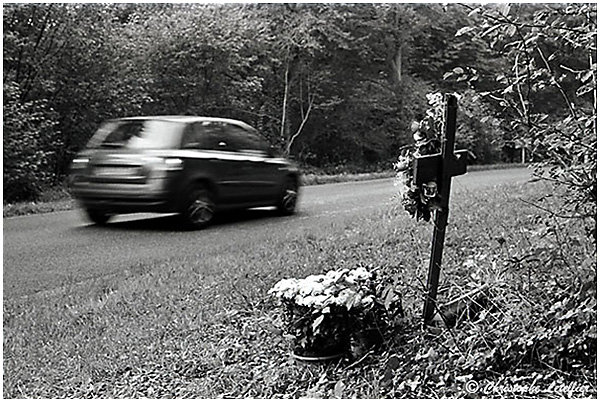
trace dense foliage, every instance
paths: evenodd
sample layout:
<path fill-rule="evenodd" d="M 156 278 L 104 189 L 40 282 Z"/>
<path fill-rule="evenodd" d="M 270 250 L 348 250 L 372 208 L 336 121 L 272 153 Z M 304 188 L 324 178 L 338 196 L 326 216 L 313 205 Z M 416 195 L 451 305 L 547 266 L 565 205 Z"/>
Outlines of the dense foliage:
<path fill-rule="evenodd" d="M 44 187 L 62 181 L 74 154 L 81 149 L 101 121 L 115 116 L 145 114 L 184 114 L 215 115 L 241 119 L 258 127 L 276 147 L 305 165 L 332 170 L 341 165 L 346 170 L 389 168 L 401 147 L 411 142 L 410 123 L 424 117 L 429 92 L 457 91 L 461 96 L 457 145 L 474 151 L 478 163 L 537 160 L 560 168 L 546 172 L 557 182 L 565 182 L 580 195 L 570 201 L 575 214 L 595 217 L 595 163 L 596 5 L 520 5 L 518 10 L 505 6 L 418 4 L 261 4 L 7 4 L 3 6 L 4 47 L 3 59 L 5 182 L 5 202 L 35 198 Z"/>
<path fill-rule="evenodd" d="M 456 87 L 455 83 L 440 80 L 446 70 L 466 61 L 476 63 L 486 51 L 482 46 L 474 47 L 453 35 L 467 19 L 465 11 L 455 6 L 445 10 L 439 5 L 381 4 L 342 5 L 308 4 L 247 4 L 243 5 L 153 4 L 7 4 L 3 6 L 4 48 L 3 54 L 4 132 L 20 141 L 5 140 L 5 202 L 35 197 L 43 187 L 64 179 L 72 156 L 82 147 L 102 120 L 116 116 L 144 114 L 185 114 L 214 115 L 242 119 L 260 128 L 272 143 L 307 166 L 326 168 L 345 166 L 349 171 L 388 167 L 399 147 L 410 141 L 409 124 L 426 107 L 425 94 L 438 87 L 444 90 Z M 500 153 L 489 154 L 480 161 L 493 161 Z"/>
<path fill-rule="evenodd" d="M 460 29 L 456 34 L 470 41 L 487 43 L 490 50 L 509 62 L 507 68 L 495 77 L 477 70 L 477 66 L 456 69 L 445 76 L 454 76 L 477 87 L 477 82 L 495 79 L 495 84 L 487 84 L 481 93 L 496 109 L 495 116 L 515 143 L 520 143 L 531 159 L 540 162 L 536 174 L 555 183 L 562 200 L 560 216 L 582 219 L 591 235 L 596 234 L 597 174 L 597 44 L 597 13 L 595 4 L 576 3 L 539 5 L 523 4 L 512 5 L 466 6 L 473 18 L 471 24 Z"/>

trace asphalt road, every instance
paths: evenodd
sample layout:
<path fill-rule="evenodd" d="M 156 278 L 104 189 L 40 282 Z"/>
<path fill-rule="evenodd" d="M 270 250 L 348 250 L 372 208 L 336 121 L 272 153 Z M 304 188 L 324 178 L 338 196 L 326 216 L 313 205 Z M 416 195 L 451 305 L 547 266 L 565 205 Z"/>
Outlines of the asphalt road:
<path fill-rule="evenodd" d="M 256 210 L 224 215 L 207 230 L 191 232 L 179 230 L 175 217 L 170 215 L 142 214 L 118 216 L 105 227 L 99 227 L 88 223 L 79 210 L 3 219 L 3 296 L 5 300 L 52 289 L 65 284 L 72 284 L 89 279 L 110 275 L 146 262 L 158 263 L 185 255 L 196 255 L 199 249 L 226 243 L 243 245 L 264 236 L 293 231 L 314 230 L 359 215 L 374 213 L 391 205 L 395 189 L 391 179 L 303 187 L 297 214 L 290 217 L 279 217 L 269 210 Z M 526 182 L 531 176 L 527 169 L 500 170 L 472 172 L 453 180 L 453 190 L 467 190 L 511 182 Z"/>

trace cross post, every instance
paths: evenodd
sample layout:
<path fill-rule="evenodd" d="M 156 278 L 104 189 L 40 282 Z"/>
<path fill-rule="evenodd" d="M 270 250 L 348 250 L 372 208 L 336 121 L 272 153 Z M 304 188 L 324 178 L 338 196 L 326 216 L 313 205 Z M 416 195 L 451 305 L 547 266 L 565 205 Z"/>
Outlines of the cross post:
<path fill-rule="evenodd" d="M 415 158 L 414 175 L 416 185 L 420 188 L 427 183 L 436 182 L 440 202 L 439 209 L 435 212 L 434 229 L 427 284 L 427 293 L 423 313 L 425 326 L 430 322 L 435 313 L 445 234 L 448 221 L 449 207 L 449 201 L 452 177 L 466 173 L 466 163 L 468 151 L 464 150 L 454 152 L 457 108 L 457 97 L 451 94 L 445 94 L 445 102 L 446 102 L 441 154 L 429 155 Z"/>

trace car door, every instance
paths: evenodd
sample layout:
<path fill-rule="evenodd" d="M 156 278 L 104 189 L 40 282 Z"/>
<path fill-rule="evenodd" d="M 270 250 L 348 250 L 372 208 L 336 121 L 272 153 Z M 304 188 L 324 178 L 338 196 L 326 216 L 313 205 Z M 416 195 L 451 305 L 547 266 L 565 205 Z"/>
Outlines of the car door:
<path fill-rule="evenodd" d="M 277 195 L 280 182 L 279 166 L 275 163 L 275 159 L 271 157 L 269 152 L 270 146 L 255 130 L 250 127 L 244 127 L 232 124 L 226 126 L 227 135 L 234 144 L 239 160 L 243 172 L 241 176 L 244 181 L 240 187 L 244 194 L 244 198 L 253 202 L 261 202 L 273 200 Z"/>
<path fill-rule="evenodd" d="M 194 123 L 192 133 L 183 140 L 182 149 L 193 151 L 187 153 L 195 176 L 199 178 L 205 178 L 211 180 L 216 186 L 218 199 L 220 203 L 230 204 L 239 202 L 240 185 L 243 181 L 239 162 L 232 144 L 227 138 L 224 128 L 224 123 L 216 121 L 204 121 Z"/>

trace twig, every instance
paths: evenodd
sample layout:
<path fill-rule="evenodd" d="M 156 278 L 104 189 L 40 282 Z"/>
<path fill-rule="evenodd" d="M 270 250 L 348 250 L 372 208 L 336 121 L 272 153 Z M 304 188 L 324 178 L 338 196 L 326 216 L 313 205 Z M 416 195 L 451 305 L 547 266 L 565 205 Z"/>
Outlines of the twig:
<path fill-rule="evenodd" d="M 371 350 L 358 360 L 347 367 L 344 369 L 347 370 L 353 368 L 358 365 L 370 355 L 374 352 Z"/>
<path fill-rule="evenodd" d="M 486 288 L 489 287 L 489 284 L 485 284 L 467 293 L 462 295 L 455 299 L 442 305 L 441 307 L 447 307 L 466 298 L 471 298 L 471 296 L 480 292 Z"/>
<path fill-rule="evenodd" d="M 580 215 L 564 215 L 556 213 L 556 212 L 549 209 L 536 204 L 521 198 L 519 198 L 519 200 L 527 204 L 549 213 L 556 217 L 562 218 L 565 219 L 582 219 L 587 217 L 588 216 Z"/>

